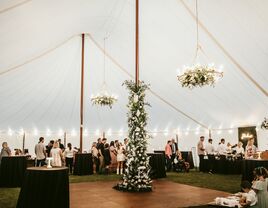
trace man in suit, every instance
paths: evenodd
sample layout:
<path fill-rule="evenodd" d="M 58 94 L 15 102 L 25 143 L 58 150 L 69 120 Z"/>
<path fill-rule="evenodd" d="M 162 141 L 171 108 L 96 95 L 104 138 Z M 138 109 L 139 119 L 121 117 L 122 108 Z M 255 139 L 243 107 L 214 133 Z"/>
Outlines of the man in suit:
<path fill-rule="evenodd" d="M 175 166 L 174 162 L 175 156 L 176 158 L 176 153 L 178 149 L 178 145 L 175 141 L 173 138 L 171 141 L 171 146 L 170 144 L 172 152 L 171 159 L 172 167 L 174 171 L 175 169 L 174 164 Z"/>

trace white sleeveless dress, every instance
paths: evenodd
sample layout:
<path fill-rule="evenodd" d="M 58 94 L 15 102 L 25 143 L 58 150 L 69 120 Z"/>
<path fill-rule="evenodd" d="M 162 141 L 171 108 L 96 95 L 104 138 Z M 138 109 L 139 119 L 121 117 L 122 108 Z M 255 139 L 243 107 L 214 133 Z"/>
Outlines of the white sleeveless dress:
<path fill-rule="evenodd" d="M 117 150 L 117 161 L 120 162 L 125 161 L 126 158 L 124 154 L 124 148 L 121 146 L 119 150 Z"/>
<path fill-rule="evenodd" d="M 59 148 L 52 148 L 51 151 L 51 155 L 53 159 L 51 165 L 54 166 L 60 166 L 58 167 L 62 166 L 62 162 L 60 154 L 61 149 Z"/>

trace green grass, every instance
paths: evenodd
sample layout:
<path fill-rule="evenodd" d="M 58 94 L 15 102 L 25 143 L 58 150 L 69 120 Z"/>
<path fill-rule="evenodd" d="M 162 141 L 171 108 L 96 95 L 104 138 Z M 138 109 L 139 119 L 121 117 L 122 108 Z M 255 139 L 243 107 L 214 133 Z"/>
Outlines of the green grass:
<path fill-rule="evenodd" d="M 0 188 L 0 207 L 3 208 L 12 208 L 16 207 L 17 200 L 19 195 L 20 188 Z"/>
<path fill-rule="evenodd" d="M 178 183 L 190 185 L 204 188 L 208 188 L 232 193 L 238 192 L 240 188 L 241 176 L 239 175 L 221 175 L 215 174 L 211 175 L 207 173 L 202 173 L 194 171 L 189 172 L 191 173 L 167 173 L 167 178 L 159 180 L 165 180 L 172 181 Z M 16 207 L 16 205 L 20 189 L 18 188 L 0 188 L 0 207 L 7 208 L 12 208 Z M 69 178 L 70 183 L 90 182 L 105 181 L 116 181 L 120 180 L 122 176 L 115 175 L 114 173 L 110 175 L 97 175 L 79 176 L 75 176 L 71 175 Z"/>
<path fill-rule="evenodd" d="M 241 175 L 229 175 L 213 174 L 213 175 L 206 173 L 202 173 L 194 171 L 193 171 L 189 173 L 167 173 L 167 177 L 165 180 L 173 181 L 174 182 L 198 187 L 207 188 L 215 190 L 226 191 L 224 192 L 234 193 L 240 191 Z"/>

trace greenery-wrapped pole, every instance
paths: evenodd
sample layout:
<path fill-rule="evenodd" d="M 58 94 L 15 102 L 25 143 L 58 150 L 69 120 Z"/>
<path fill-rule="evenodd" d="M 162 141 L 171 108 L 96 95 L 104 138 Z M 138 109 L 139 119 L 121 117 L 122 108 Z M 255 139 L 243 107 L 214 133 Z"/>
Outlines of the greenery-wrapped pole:
<path fill-rule="evenodd" d="M 123 182 L 117 185 L 115 188 L 122 191 L 139 192 L 143 192 L 152 191 L 152 182 L 149 176 L 150 167 L 149 164 L 149 158 L 147 155 L 147 141 L 149 137 L 145 128 L 147 124 L 148 116 L 145 110 L 145 105 L 149 106 L 149 104 L 145 102 L 145 91 L 150 88 L 144 82 L 140 81 L 138 86 L 134 81 L 125 81 L 124 83 L 127 87 L 129 91 L 129 101 L 128 106 L 129 110 L 128 115 L 129 139 L 127 161 L 126 165 L 127 167 L 123 176 Z"/>

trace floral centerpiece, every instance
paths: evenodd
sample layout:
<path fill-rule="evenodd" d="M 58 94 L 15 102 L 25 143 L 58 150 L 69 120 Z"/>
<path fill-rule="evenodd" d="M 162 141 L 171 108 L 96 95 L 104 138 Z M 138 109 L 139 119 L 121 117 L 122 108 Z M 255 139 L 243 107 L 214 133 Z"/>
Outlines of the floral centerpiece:
<path fill-rule="evenodd" d="M 181 75 L 177 76 L 180 83 L 181 83 L 182 87 L 187 87 L 191 89 L 195 87 L 202 87 L 206 85 L 213 86 L 214 86 L 216 82 L 219 78 L 223 77 L 223 72 L 218 72 L 214 66 L 201 65 L 197 64 L 192 67 L 188 67 L 184 69 L 187 70 Z"/>
<path fill-rule="evenodd" d="M 150 88 L 144 82 L 140 82 L 138 86 L 132 81 L 125 81 L 124 83 L 127 87 L 130 93 L 128 106 L 129 110 L 128 115 L 129 139 L 127 154 L 127 160 L 126 165 L 127 167 L 123 176 L 123 181 L 115 186 L 114 188 L 121 191 L 136 192 L 147 192 L 152 191 L 152 182 L 149 175 L 150 169 L 149 162 L 149 158 L 147 155 L 147 141 L 150 137 L 145 129 L 147 122 L 148 116 L 145 110 L 145 106 L 149 106 L 149 104 L 145 102 L 145 91 Z"/>
<path fill-rule="evenodd" d="M 264 129 L 268 130 L 268 119 L 266 118 L 264 118 L 264 120 L 261 125 L 261 128 Z"/>

